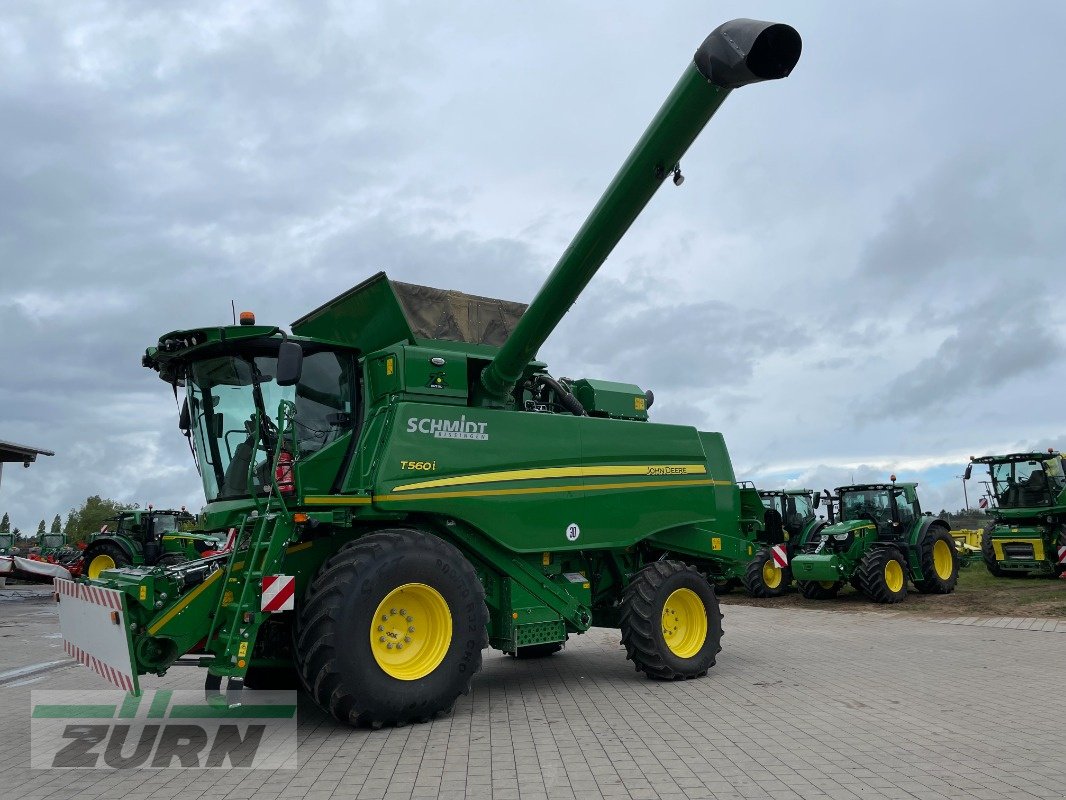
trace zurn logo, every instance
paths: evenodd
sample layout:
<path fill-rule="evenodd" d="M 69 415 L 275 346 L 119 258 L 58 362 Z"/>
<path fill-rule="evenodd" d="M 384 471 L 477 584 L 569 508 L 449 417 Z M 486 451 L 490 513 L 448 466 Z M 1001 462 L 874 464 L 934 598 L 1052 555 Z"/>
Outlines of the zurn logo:
<path fill-rule="evenodd" d="M 468 421 L 463 414 L 459 419 L 409 418 L 407 422 L 407 432 L 430 435 L 436 438 L 482 440 L 487 440 L 489 436 L 486 431 L 488 423 L 482 422 Z"/>
<path fill-rule="evenodd" d="M 223 697 L 206 698 L 204 692 L 155 690 L 139 698 L 117 691 L 93 692 L 88 703 L 85 691 L 34 691 L 31 695 L 31 768 L 36 769 L 102 769 L 121 770 L 144 769 L 296 769 L 296 692 L 245 691 L 240 704 L 228 704 Z"/>

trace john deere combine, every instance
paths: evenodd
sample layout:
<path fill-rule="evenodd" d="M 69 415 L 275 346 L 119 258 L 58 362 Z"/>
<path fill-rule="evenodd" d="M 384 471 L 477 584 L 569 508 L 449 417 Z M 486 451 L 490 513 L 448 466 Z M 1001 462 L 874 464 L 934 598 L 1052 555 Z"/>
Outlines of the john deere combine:
<path fill-rule="evenodd" d="M 378 274 L 294 322 L 290 333 L 242 314 L 242 326 L 181 330 L 164 335 L 143 359 L 164 381 L 187 390 L 182 420 L 190 433 L 207 498 L 208 529 L 238 528 L 234 551 L 174 567 L 108 569 L 91 586 L 57 582 L 62 629 L 71 652 L 134 692 L 141 674 L 161 674 L 181 656 L 196 650 L 214 685 L 224 677 L 261 685 L 293 668 L 314 700 L 344 723 L 379 725 L 429 719 L 467 692 L 487 645 L 512 654 L 531 647 L 546 652 L 593 625 L 620 628 L 628 658 L 651 678 L 680 679 L 704 676 L 720 649 L 721 615 L 709 579 L 721 562 L 747 561 L 757 524 L 743 518 L 742 508 L 761 508 L 756 492 L 738 488 L 722 435 L 648 421 L 650 395 L 632 383 L 555 379 L 535 354 L 660 185 L 669 177 L 681 184 L 679 159 L 734 87 L 788 76 L 800 56 L 800 37 L 786 25 L 739 19 L 718 27 L 705 42 L 530 306 L 397 282 Z"/>
<path fill-rule="evenodd" d="M 766 510 L 766 518 L 763 534 L 760 538 L 761 547 L 746 567 L 743 579 L 744 585 L 750 595 L 761 598 L 778 596 L 784 593 L 792 582 L 791 560 L 794 554 L 827 524 L 814 513 L 820 502 L 820 495 L 808 489 L 790 490 L 760 490 L 758 494 Z"/>
<path fill-rule="evenodd" d="M 988 465 L 995 502 L 987 512 L 994 521 L 984 532 L 981 543 L 983 557 L 990 574 L 997 576 L 1043 575 L 1054 578 L 1066 571 L 1066 459 L 1058 451 L 1050 450 L 1045 453 L 1034 452 L 972 458 L 964 477 L 970 478 L 974 464 Z"/>
<path fill-rule="evenodd" d="M 195 517 L 184 510 L 157 510 L 150 506 L 145 509 L 131 509 L 107 521 L 115 526 L 113 530 L 109 526 L 91 537 L 84 553 L 84 574 L 91 579 L 99 578 L 103 571 L 117 567 L 179 563 L 200 558 L 201 554 L 217 550 L 226 536 L 205 534 L 186 530 L 195 523 Z"/>
<path fill-rule="evenodd" d="M 837 489 L 838 520 L 829 502 L 830 524 L 812 536 L 800 547 L 800 553 L 791 560 L 793 574 L 803 595 L 814 600 L 834 597 L 846 581 L 870 599 L 879 603 L 898 603 L 906 597 L 908 578 L 920 592 L 943 594 L 953 592 L 959 575 L 957 556 L 949 525 L 944 520 L 922 513 L 914 483 L 898 483 L 893 475 L 890 483 L 845 486 Z"/>

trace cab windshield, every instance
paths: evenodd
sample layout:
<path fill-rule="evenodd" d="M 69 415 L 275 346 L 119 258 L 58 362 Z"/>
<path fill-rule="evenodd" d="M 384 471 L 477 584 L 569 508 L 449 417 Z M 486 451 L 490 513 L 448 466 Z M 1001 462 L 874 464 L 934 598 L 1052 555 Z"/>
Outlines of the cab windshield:
<path fill-rule="evenodd" d="M 840 517 L 841 521 L 872 520 L 878 525 L 891 519 L 891 505 L 888 490 L 863 490 L 842 493 Z"/>
<path fill-rule="evenodd" d="M 1000 508 L 1022 508 L 1052 504 L 1066 485 L 1061 459 L 1057 457 L 1046 460 L 1034 459 L 994 463 L 990 466 L 995 495 Z"/>
<path fill-rule="evenodd" d="M 283 400 L 296 404 L 295 432 L 297 456 L 313 454 L 351 428 L 351 395 L 349 361 L 331 350 L 305 354 L 301 378 L 295 386 L 279 386 L 275 380 L 277 361 L 276 354 L 259 352 L 215 357 L 192 362 L 187 371 L 188 400 L 193 446 L 208 501 L 248 496 L 263 491 L 271 482 L 270 465 L 274 452 L 267 452 L 256 426 L 256 411 L 269 425 L 276 424 L 279 405 Z"/>
<path fill-rule="evenodd" d="M 153 532 L 158 533 L 169 533 L 178 532 L 180 529 L 178 517 L 172 514 L 157 514 L 153 516 Z"/>

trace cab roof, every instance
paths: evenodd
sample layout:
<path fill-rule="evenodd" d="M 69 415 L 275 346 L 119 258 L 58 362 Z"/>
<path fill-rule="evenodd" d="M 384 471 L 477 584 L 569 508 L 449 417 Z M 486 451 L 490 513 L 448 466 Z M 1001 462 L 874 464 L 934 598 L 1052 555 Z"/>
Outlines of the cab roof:
<path fill-rule="evenodd" d="M 1031 461 L 1045 461 L 1051 458 L 1062 457 L 1062 454 L 1058 451 L 1047 452 L 1046 450 L 1041 452 L 1029 452 L 1000 455 L 992 455 L 981 457 L 971 459 L 971 463 L 979 463 L 984 464 L 1010 462 Z"/>
<path fill-rule="evenodd" d="M 897 482 L 895 483 L 887 483 L 867 484 L 851 485 L 840 487 L 835 490 L 838 495 L 843 492 L 866 491 L 879 491 L 890 490 L 894 488 L 915 488 L 919 485 L 915 482 Z"/>

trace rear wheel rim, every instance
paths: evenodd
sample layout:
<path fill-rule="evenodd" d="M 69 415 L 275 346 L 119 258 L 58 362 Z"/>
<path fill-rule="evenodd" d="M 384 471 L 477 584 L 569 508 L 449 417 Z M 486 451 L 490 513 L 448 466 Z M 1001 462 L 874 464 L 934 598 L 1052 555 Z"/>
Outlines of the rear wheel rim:
<path fill-rule="evenodd" d="M 828 590 L 835 588 L 837 582 L 831 581 L 819 581 L 818 583 L 821 588 Z"/>
<path fill-rule="evenodd" d="M 690 658 L 698 654 L 706 642 L 708 631 L 707 609 L 701 599 L 692 589 L 682 588 L 674 591 L 668 597 L 662 611 L 662 629 L 664 640 L 669 650 L 680 658 Z"/>
<path fill-rule="evenodd" d="M 885 563 L 884 573 L 885 583 L 891 593 L 898 593 L 903 589 L 904 581 L 904 575 L 902 565 L 895 559 L 891 559 Z"/>
<path fill-rule="evenodd" d="M 934 570 L 939 578 L 943 580 L 950 580 L 953 570 L 953 561 L 950 548 L 944 540 L 937 540 L 933 546 L 933 564 Z"/>
<path fill-rule="evenodd" d="M 103 571 L 116 568 L 117 565 L 115 561 L 110 555 L 101 554 L 94 557 L 89 564 L 88 571 L 88 577 L 94 580 L 98 578 Z"/>
<path fill-rule="evenodd" d="M 370 625 L 370 639 L 371 651 L 379 667 L 393 679 L 409 681 L 418 680 L 432 673 L 444 659 L 452 641 L 453 623 L 448 603 L 436 588 L 420 583 L 408 583 L 400 586 L 388 593 L 379 604 Z"/>
<path fill-rule="evenodd" d="M 767 588 L 771 589 L 775 589 L 779 587 L 782 581 L 782 570 L 778 568 L 771 558 L 766 560 L 763 564 L 762 569 L 762 578 Z"/>

